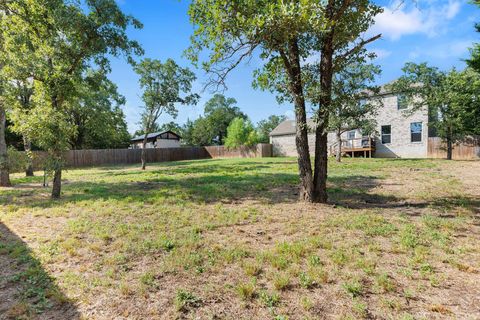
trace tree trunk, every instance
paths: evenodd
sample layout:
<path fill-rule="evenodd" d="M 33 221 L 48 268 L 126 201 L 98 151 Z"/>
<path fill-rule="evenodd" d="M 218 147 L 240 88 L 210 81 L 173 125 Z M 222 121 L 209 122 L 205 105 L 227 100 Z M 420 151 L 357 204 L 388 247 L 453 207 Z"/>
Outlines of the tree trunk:
<path fill-rule="evenodd" d="M 338 146 L 337 149 L 336 160 L 337 162 L 341 162 L 342 154 L 342 147 L 341 132 L 337 132 L 336 134 L 336 138 Z"/>
<path fill-rule="evenodd" d="M 144 170 L 146 169 L 146 148 L 148 132 L 144 134 L 146 135 L 145 136 L 142 144 L 141 161 L 141 169 Z"/>
<path fill-rule="evenodd" d="M 315 153 L 314 176 L 314 202 L 327 203 L 328 197 L 326 185 L 328 174 L 328 148 L 327 146 L 329 109 L 331 104 L 332 94 L 333 62 L 333 58 L 334 48 L 333 44 L 334 34 L 334 25 L 332 28 L 324 37 L 321 49 L 320 70 L 320 87 L 319 106 L 317 114 L 316 142 Z M 333 8 L 328 8 L 327 16 L 332 15 Z"/>
<path fill-rule="evenodd" d="M 23 136 L 24 148 L 27 155 L 27 163 L 25 171 L 27 177 L 31 177 L 34 176 L 33 164 L 31 154 L 31 141 L 25 136 Z"/>
<path fill-rule="evenodd" d="M 453 148 L 453 143 L 452 132 L 451 127 L 448 127 L 447 132 L 447 138 L 446 136 L 447 144 L 447 160 L 452 160 Z"/>
<path fill-rule="evenodd" d="M 51 197 L 54 199 L 59 199 L 61 195 L 61 183 L 62 169 L 60 168 L 58 168 L 54 170 L 54 175 L 52 191 Z"/>
<path fill-rule="evenodd" d="M 296 39 L 289 41 L 288 48 L 288 57 L 283 54 L 282 56 L 289 78 L 289 88 L 294 100 L 296 123 L 296 135 L 295 139 L 298 158 L 299 174 L 301 182 L 299 193 L 300 199 L 307 202 L 313 202 L 313 184 L 312 169 L 308 141 L 308 132 L 305 102 L 301 72 L 300 59 L 298 44 Z"/>
<path fill-rule="evenodd" d="M 9 175 L 8 161 L 7 148 L 5 137 L 6 125 L 6 112 L 2 105 L 0 105 L 0 187 L 7 187 L 11 186 Z"/>
<path fill-rule="evenodd" d="M 314 196 L 313 201 L 320 203 L 327 203 L 328 199 L 327 188 L 326 184 L 328 175 L 328 134 L 327 130 L 328 124 L 328 116 L 323 116 L 324 121 L 318 125 L 316 132 L 315 150 L 314 185 Z"/>

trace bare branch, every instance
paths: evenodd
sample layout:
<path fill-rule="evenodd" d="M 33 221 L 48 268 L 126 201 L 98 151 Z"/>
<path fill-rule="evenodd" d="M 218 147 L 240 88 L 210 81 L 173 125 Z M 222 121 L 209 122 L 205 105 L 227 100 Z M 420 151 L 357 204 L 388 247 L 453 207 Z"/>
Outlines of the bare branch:
<path fill-rule="evenodd" d="M 365 40 L 363 39 L 357 44 L 352 48 L 344 53 L 335 57 L 335 62 L 340 62 L 347 59 L 353 54 L 357 52 L 363 48 L 366 45 L 379 39 L 383 35 L 379 34 L 377 35 Z"/>

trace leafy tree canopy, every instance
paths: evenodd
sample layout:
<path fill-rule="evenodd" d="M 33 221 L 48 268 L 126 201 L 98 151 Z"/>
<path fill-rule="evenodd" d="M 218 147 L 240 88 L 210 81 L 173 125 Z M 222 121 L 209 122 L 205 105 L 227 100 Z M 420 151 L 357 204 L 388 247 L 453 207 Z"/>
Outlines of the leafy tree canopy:
<path fill-rule="evenodd" d="M 278 116 L 279 115 L 272 115 L 267 118 L 268 119 L 262 120 L 257 124 L 258 140 L 259 143 L 269 143 L 270 139 L 269 134 L 282 122 L 286 120 L 286 116 L 282 115 Z"/>
<path fill-rule="evenodd" d="M 0 60 L 6 63 L 2 71 L 7 79 L 32 79 L 34 92 L 32 99 L 33 106 L 27 117 L 21 117 L 22 132 L 29 132 L 30 138 L 39 146 L 48 151 L 50 158 L 50 167 L 54 172 L 54 179 L 52 197 L 59 198 L 61 189 L 62 152 L 70 148 L 70 139 L 76 132 L 75 124 L 71 123 L 70 111 L 78 98 L 78 85 L 88 67 L 94 65 L 105 71 L 109 70 L 109 56 L 125 55 L 129 61 L 133 61 L 133 55 L 142 54 L 142 50 L 138 43 L 130 40 L 126 34 L 126 29 L 130 26 L 140 29 L 141 23 L 132 17 L 124 14 L 114 0 L 65 1 L 61 0 L 13 0 L 0 2 L 0 11 L 2 15 L 0 22 L 0 30 L 3 40 L 3 49 L 0 54 Z"/>
<path fill-rule="evenodd" d="M 198 94 L 191 93 L 192 85 L 196 78 L 195 74 L 187 68 L 182 68 L 173 59 L 167 59 L 163 64 L 161 61 L 153 59 L 145 59 L 135 66 L 135 70 L 140 77 L 139 83 L 143 91 L 142 99 L 144 103 L 142 115 L 143 130 L 145 135 L 143 143 L 142 158 L 142 169 L 145 169 L 145 146 L 147 142 L 147 135 L 152 132 L 159 118 L 163 114 L 167 114 L 175 118 L 178 112 L 177 105 L 189 105 L 196 104 L 199 98 Z"/>
<path fill-rule="evenodd" d="M 227 134 L 227 129 L 233 119 L 240 117 L 247 120 L 247 116 L 236 105 L 237 101 L 233 98 L 228 98 L 221 94 L 215 94 L 211 99 L 206 102 L 204 109 L 204 116 L 200 117 L 194 121 L 187 122 L 183 131 L 186 145 L 199 145 L 203 146 L 212 145 L 221 145 L 225 143 L 225 138 Z"/>
<path fill-rule="evenodd" d="M 240 117 L 232 120 L 227 130 L 227 136 L 225 140 L 225 146 L 228 148 L 236 148 L 242 146 L 252 146 L 257 143 L 258 139 L 257 134 L 251 122 Z"/>

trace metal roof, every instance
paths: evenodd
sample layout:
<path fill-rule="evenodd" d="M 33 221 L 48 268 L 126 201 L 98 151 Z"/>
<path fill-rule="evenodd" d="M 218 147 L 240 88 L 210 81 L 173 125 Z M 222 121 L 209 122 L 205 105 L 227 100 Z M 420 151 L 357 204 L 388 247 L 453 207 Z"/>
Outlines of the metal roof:
<path fill-rule="evenodd" d="M 172 131 L 168 130 L 166 131 L 151 133 L 147 135 L 147 139 L 154 139 L 161 135 L 165 133 L 169 133 L 173 134 L 179 138 L 181 138 L 179 135 Z M 143 140 L 145 136 L 143 135 L 139 136 L 138 136 L 131 139 L 130 141 L 141 141 Z"/>

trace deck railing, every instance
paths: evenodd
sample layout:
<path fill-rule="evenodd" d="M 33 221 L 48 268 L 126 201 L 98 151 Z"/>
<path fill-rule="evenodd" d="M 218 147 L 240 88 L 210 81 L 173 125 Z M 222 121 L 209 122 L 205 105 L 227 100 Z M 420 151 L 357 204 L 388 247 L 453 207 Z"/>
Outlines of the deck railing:
<path fill-rule="evenodd" d="M 375 140 L 371 137 L 363 137 L 359 138 L 347 139 L 342 139 L 341 142 L 342 152 L 368 151 L 373 151 L 375 148 Z M 330 147 L 330 153 L 331 155 L 335 154 L 338 149 L 338 142 L 334 142 Z"/>

